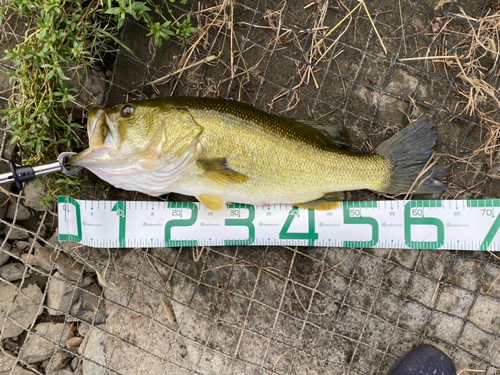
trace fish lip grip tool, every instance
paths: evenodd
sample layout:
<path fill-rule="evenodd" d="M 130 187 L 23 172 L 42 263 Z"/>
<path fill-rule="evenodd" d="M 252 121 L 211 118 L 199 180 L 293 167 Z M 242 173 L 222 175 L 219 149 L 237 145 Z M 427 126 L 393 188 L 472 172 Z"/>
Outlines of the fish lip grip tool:
<path fill-rule="evenodd" d="M 12 173 L 5 173 L 0 175 L 0 184 L 11 182 L 15 182 L 18 189 L 20 192 L 22 189 L 22 184 L 38 177 L 57 172 L 61 172 L 66 175 L 74 175 L 83 169 L 81 166 L 74 169 L 68 170 L 64 165 L 66 157 L 76 154 L 75 152 L 62 152 L 56 161 L 50 163 L 34 166 L 16 166 L 11 159 L 9 165 Z"/>

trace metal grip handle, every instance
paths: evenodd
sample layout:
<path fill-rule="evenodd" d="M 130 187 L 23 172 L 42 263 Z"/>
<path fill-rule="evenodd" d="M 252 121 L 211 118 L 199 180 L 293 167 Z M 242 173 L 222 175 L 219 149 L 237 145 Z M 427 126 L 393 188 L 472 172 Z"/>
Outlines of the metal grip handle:
<path fill-rule="evenodd" d="M 65 158 L 75 154 L 74 152 L 64 152 L 59 155 L 58 160 L 50 163 L 36 166 L 17 166 L 11 161 L 8 162 L 12 173 L 7 173 L 0 175 L 0 184 L 6 183 L 14 181 L 19 191 L 22 190 L 22 183 L 27 182 L 44 175 L 57 172 L 61 172 L 66 175 L 74 175 L 84 168 L 78 167 L 68 171 L 64 166 Z"/>

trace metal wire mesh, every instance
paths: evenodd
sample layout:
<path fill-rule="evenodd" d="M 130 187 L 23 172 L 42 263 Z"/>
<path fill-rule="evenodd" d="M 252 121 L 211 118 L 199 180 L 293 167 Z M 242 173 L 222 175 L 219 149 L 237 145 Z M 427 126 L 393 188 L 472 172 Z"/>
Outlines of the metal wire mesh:
<path fill-rule="evenodd" d="M 286 247 L 244 247 L 129 249 L 109 251 L 56 242 L 56 212 L 34 210 L 31 192 L 16 194 L 6 191 L 1 197 L 12 214 L 0 220 L 3 229 L 2 254 L 11 255 L 6 264 L 19 264 L 21 277 L 11 282 L 1 274 L 0 317 L 0 372 L 19 373 L 21 367 L 34 373 L 138 374 L 386 374 L 397 358 L 420 343 L 433 343 L 450 353 L 458 369 L 478 370 L 490 375 L 500 374 L 500 257 L 484 252 Z M 498 159 L 486 166 L 481 154 L 472 160 L 478 168 L 469 170 L 455 159 L 474 152 L 482 140 L 484 127 L 458 109 L 462 100 L 455 92 L 457 86 L 467 89 L 458 74 L 425 61 L 400 61 L 405 57 L 424 56 L 428 48 L 437 52 L 453 48 L 452 38 L 462 38 L 471 20 L 460 14 L 460 5 L 468 16 L 478 19 L 489 12 L 488 3 L 461 4 L 451 0 L 436 11 L 432 2 L 421 0 L 415 2 L 384 0 L 367 3 L 372 18 L 390 52 L 385 54 L 365 12 L 356 12 L 331 35 L 323 36 L 359 3 L 286 2 L 251 0 L 220 4 L 202 1 L 190 3 L 190 8 L 170 5 L 177 16 L 191 10 L 201 27 L 217 18 L 224 21 L 213 25 L 190 58 L 175 38 L 158 50 L 151 49 L 145 26 L 128 19 L 120 38 L 134 51 L 135 56 L 120 48 L 106 75 L 109 79 L 105 105 L 143 97 L 174 95 L 222 96 L 249 102 L 264 110 L 305 119 L 318 118 L 345 123 L 357 147 L 367 150 L 390 134 L 391 129 L 422 113 L 434 116 L 438 125 L 440 162 L 447 167 L 450 187 L 445 198 L 490 198 L 499 196 L 494 181 Z M 430 29 L 435 17 L 451 20 L 455 32 L 439 38 Z M 150 197 L 111 189 L 106 198 L 146 200 Z M 308 51 L 318 43 L 318 29 L 327 49 L 325 55 L 315 59 Z M 10 158 L 9 132 L 3 130 L 2 165 Z M 210 54 L 220 55 L 218 64 L 194 64 Z M 487 81 L 495 87 L 499 72 L 494 64 Z M 368 192 L 352 192 L 348 199 L 368 198 Z M 212 8 L 221 12 L 215 17 L 199 11 Z M 96 199 L 100 196 L 89 187 L 85 198 Z M 18 220 L 26 206 L 30 217 Z M 53 298 L 54 289 L 59 290 L 59 300 Z M 162 85 L 156 79 L 167 76 Z"/>

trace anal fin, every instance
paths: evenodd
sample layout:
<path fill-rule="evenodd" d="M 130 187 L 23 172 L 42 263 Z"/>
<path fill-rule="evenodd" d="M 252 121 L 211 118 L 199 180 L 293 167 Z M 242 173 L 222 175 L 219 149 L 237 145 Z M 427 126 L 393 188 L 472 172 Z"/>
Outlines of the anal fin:
<path fill-rule="evenodd" d="M 227 166 L 227 158 L 219 158 L 217 159 L 201 159 L 196 162 L 199 167 L 204 171 L 202 175 L 203 178 L 206 178 L 225 186 L 236 183 L 239 184 L 248 181 L 249 177 L 243 174 L 233 170 Z"/>
<path fill-rule="evenodd" d="M 341 202 L 344 198 L 344 192 L 331 192 L 326 194 L 321 198 L 312 201 L 296 204 L 295 205 L 302 208 L 315 209 L 313 210 L 325 211 L 329 210 L 334 209 L 340 206 Z"/>
<path fill-rule="evenodd" d="M 220 197 L 207 194 L 203 194 L 196 197 L 203 205 L 209 209 L 214 211 L 224 209 L 226 206 L 224 200 Z"/>

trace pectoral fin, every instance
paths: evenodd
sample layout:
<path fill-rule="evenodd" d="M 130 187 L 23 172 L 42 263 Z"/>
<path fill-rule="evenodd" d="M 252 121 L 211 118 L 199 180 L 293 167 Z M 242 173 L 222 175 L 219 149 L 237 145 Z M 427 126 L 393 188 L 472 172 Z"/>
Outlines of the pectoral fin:
<path fill-rule="evenodd" d="M 233 170 L 228 167 L 226 158 L 219 158 L 217 159 L 201 159 L 197 161 L 197 165 L 204 171 L 202 177 L 209 179 L 218 183 L 226 186 L 230 184 L 240 184 L 244 182 L 248 181 L 249 177 Z"/>
<path fill-rule="evenodd" d="M 334 209 L 340 206 L 341 202 L 344 198 L 344 193 L 340 192 L 332 192 L 324 195 L 322 198 L 312 201 L 296 204 L 295 205 L 299 207 L 312 209 L 316 210 L 323 211 Z"/>
<path fill-rule="evenodd" d="M 209 209 L 214 211 L 223 209 L 226 207 L 225 203 L 222 198 L 216 196 L 205 194 L 203 194 L 196 197 L 203 205 Z"/>

